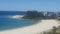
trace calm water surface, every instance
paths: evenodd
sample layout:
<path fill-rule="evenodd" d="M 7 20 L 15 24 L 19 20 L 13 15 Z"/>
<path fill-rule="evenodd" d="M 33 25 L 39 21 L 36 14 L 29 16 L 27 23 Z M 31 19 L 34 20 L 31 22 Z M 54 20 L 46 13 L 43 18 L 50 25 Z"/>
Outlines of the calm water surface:
<path fill-rule="evenodd" d="M 27 26 L 32 25 L 36 23 L 38 22 L 35 20 L 23 19 L 19 19 L 21 18 L 17 19 L 13 18 L 10 17 L 14 15 L 2 15 L 4 16 L 0 16 L 0 30 L 4 30 L 9 29 L 18 28 Z"/>

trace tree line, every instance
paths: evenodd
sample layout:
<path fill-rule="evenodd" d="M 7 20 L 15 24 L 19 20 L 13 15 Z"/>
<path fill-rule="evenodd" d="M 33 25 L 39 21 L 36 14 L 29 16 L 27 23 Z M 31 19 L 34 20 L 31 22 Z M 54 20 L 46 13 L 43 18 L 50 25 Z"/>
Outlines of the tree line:
<path fill-rule="evenodd" d="M 58 15 L 59 17 L 60 13 L 57 14 L 53 12 L 47 12 L 49 11 L 45 12 L 33 10 L 31 11 L 27 11 L 23 18 L 32 19 L 56 19 Z"/>

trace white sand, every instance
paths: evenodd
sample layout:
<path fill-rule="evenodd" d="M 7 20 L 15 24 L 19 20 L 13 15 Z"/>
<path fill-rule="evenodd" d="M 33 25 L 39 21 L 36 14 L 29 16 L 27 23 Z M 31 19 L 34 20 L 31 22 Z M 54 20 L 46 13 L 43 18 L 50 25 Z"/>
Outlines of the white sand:
<path fill-rule="evenodd" d="M 20 28 L 10 30 L 2 31 L 1 30 L 0 34 L 36 34 L 42 32 L 42 31 L 50 29 L 54 26 L 58 26 L 58 25 L 57 21 L 53 20 L 42 20 L 42 22 L 40 22 L 37 24 L 31 26 Z"/>
<path fill-rule="evenodd" d="M 10 18 L 18 19 L 23 17 L 23 15 L 13 15 L 15 16 L 10 16 Z"/>

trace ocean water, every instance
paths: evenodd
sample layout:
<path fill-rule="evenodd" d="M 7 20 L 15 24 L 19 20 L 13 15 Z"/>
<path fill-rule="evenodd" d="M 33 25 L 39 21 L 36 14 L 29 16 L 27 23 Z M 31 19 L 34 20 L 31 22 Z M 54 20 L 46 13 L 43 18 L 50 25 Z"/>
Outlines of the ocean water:
<path fill-rule="evenodd" d="M 3 15 L 5 16 L 0 16 L 0 31 L 3 30 L 11 29 L 24 27 L 30 26 L 37 23 L 37 20 L 25 19 L 20 19 L 22 18 L 19 19 L 11 18 L 6 15 L 7 16 Z M 10 16 L 11 16 L 11 15 L 10 14 Z"/>
<path fill-rule="evenodd" d="M 0 31 L 5 30 L 13 29 L 18 28 L 30 26 L 37 23 L 37 20 L 26 19 L 22 19 L 20 18 L 18 19 L 12 18 L 10 17 L 15 15 L 0 15 Z"/>

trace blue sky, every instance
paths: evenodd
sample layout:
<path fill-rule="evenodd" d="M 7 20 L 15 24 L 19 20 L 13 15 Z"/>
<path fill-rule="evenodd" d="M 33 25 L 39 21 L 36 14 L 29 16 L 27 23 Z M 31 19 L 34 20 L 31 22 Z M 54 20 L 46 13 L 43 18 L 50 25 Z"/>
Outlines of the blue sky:
<path fill-rule="evenodd" d="M 60 0 L 0 0 L 0 10 L 5 10 L 9 11 L 7 10 L 14 11 L 21 11 L 32 10 L 36 10 L 41 11 L 39 10 L 44 11 L 60 11 Z"/>

